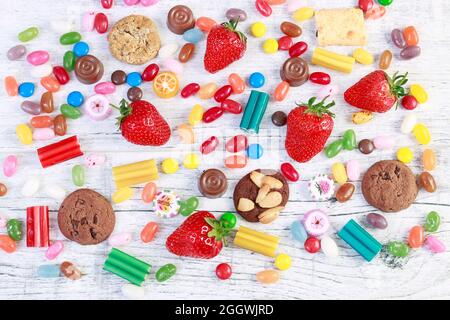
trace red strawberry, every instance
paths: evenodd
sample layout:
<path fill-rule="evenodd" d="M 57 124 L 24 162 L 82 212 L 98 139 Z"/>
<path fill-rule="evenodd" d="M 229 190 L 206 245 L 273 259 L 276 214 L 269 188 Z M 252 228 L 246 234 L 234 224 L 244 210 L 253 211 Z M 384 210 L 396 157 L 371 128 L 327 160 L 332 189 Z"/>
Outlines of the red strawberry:
<path fill-rule="evenodd" d="M 289 113 L 287 121 L 287 133 L 285 143 L 286 150 L 290 157 L 299 162 L 307 162 L 322 150 L 333 129 L 334 123 L 333 119 L 334 115 L 329 109 L 336 104 L 334 101 L 328 104 L 324 104 L 327 97 L 315 105 L 316 97 L 309 99 L 308 104 L 301 104 Z"/>
<path fill-rule="evenodd" d="M 216 26 L 209 32 L 204 60 L 204 64 L 205 68 L 208 72 L 213 73 L 225 68 L 233 62 L 240 59 L 244 55 L 246 48 L 246 43 L 247 39 L 244 34 L 236 30 L 236 28 L 238 21 L 230 20 L 230 22 L 226 22 Z"/>
<path fill-rule="evenodd" d="M 130 105 L 124 98 L 120 103 L 120 107 L 119 109 L 121 116 L 117 118 L 122 135 L 126 140 L 134 144 L 150 146 L 160 146 L 165 144 L 169 140 L 171 133 L 170 127 L 165 120 L 151 103 L 143 100 L 132 102 Z"/>
<path fill-rule="evenodd" d="M 405 96 L 406 94 L 405 90 L 402 86 L 407 83 L 408 79 L 406 78 L 407 74 L 399 75 L 396 72 L 391 79 L 383 70 L 377 70 L 367 75 L 351 87 L 345 91 L 344 98 L 346 102 L 355 107 L 373 112 L 383 113 L 391 109 L 394 105 L 398 103 L 398 98 Z"/>
<path fill-rule="evenodd" d="M 214 215 L 207 211 L 199 211 L 188 217 L 166 240 L 166 248 L 175 255 L 206 259 L 213 258 L 219 254 L 223 246 L 223 241 L 229 233 L 230 229 L 222 225 L 222 223 L 215 219 Z"/>

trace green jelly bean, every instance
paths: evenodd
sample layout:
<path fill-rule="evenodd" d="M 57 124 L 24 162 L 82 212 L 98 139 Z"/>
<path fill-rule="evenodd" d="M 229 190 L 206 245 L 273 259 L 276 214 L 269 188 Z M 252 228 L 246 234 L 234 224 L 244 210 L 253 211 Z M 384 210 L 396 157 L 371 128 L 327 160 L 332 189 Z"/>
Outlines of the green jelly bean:
<path fill-rule="evenodd" d="M 234 214 L 231 212 L 226 212 L 221 216 L 220 221 L 225 228 L 233 229 L 236 225 L 237 220 L 235 214 Z"/>
<path fill-rule="evenodd" d="M 350 129 L 348 130 L 346 130 L 343 135 L 343 148 L 346 150 L 350 151 L 354 150 L 357 146 L 356 137 L 354 130 Z"/>
<path fill-rule="evenodd" d="M 187 207 L 193 211 L 195 211 L 197 208 L 199 204 L 199 201 L 197 197 L 190 197 L 190 198 L 186 200 L 186 203 Z"/>
<path fill-rule="evenodd" d="M 36 27 L 31 27 L 23 31 L 18 34 L 18 39 L 22 42 L 26 42 L 30 41 L 38 36 L 39 32 L 39 29 Z"/>
<path fill-rule="evenodd" d="M 387 251 L 392 255 L 396 257 L 406 257 L 409 253 L 409 249 L 408 245 L 401 241 L 390 241 L 387 245 Z"/>
<path fill-rule="evenodd" d="M 82 115 L 80 110 L 67 104 L 63 104 L 60 108 L 61 113 L 67 118 L 74 119 L 78 119 Z"/>
<path fill-rule="evenodd" d="M 193 210 L 188 206 L 186 201 L 179 201 L 179 203 L 180 207 L 178 212 L 183 216 L 187 217 L 188 216 L 192 214 L 194 210 Z"/>
<path fill-rule="evenodd" d="M 172 264 L 167 264 L 163 266 L 156 272 L 156 279 L 158 282 L 162 282 L 166 281 L 172 277 L 176 272 L 176 266 Z"/>
<path fill-rule="evenodd" d="M 22 227 L 22 222 L 16 219 L 9 219 L 7 223 L 7 230 L 8 234 L 12 239 L 16 241 L 20 241 L 21 240 L 23 236 Z"/>
<path fill-rule="evenodd" d="M 76 58 L 75 54 L 71 51 L 67 51 L 64 55 L 63 61 L 63 65 L 67 72 L 69 72 L 73 71 L 75 66 Z"/>
<path fill-rule="evenodd" d="M 60 38 L 60 43 L 63 45 L 69 45 L 74 44 L 80 41 L 81 39 L 81 34 L 77 32 L 70 32 L 63 34 Z"/>
<path fill-rule="evenodd" d="M 85 181 L 85 171 L 83 166 L 79 165 L 75 165 L 72 169 L 72 180 L 74 184 L 75 185 L 80 187 L 84 185 Z"/>
<path fill-rule="evenodd" d="M 343 148 L 343 140 L 341 139 L 335 141 L 326 147 L 324 151 L 326 156 L 329 158 L 332 158 L 336 156 Z"/>
<path fill-rule="evenodd" d="M 428 232 L 436 232 L 439 228 L 441 220 L 439 215 L 436 211 L 433 211 L 429 212 L 426 218 L 426 222 L 424 226 L 425 230 Z"/>

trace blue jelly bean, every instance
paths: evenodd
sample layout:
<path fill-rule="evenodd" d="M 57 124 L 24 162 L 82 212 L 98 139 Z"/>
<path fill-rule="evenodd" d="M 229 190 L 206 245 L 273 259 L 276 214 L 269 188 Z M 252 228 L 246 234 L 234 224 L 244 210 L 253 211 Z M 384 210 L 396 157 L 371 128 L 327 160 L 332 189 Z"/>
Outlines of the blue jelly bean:
<path fill-rule="evenodd" d="M 37 277 L 46 278 L 51 278 L 60 277 L 61 273 L 60 272 L 60 266 L 57 264 L 50 264 L 46 265 L 40 265 L 38 268 L 36 273 Z"/>
<path fill-rule="evenodd" d="M 298 241 L 303 244 L 305 244 L 304 243 L 308 237 L 308 235 L 303 225 L 300 221 L 297 220 L 293 222 L 291 226 L 291 233 L 293 237 L 296 241 Z"/>
<path fill-rule="evenodd" d="M 75 107 L 79 107 L 83 104 L 84 100 L 84 97 L 81 92 L 77 91 L 74 91 L 70 93 L 67 98 L 67 103 L 72 106 Z"/>
<path fill-rule="evenodd" d="M 262 157 L 263 153 L 263 149 L 261 145 L 259 144 L 251 144 L 246 148 L 247 157 L 251 159 L 258 159 Z"/>
<path fill-rule="evenodd" d="M 184 32 L 183 37 L 183 39 L 187 42 L 193 43 L 197 43 L 204 39 L 204 35 L 202 31 L 198 29 L 194 28 Z"/>
<path fill-rule="evenodd" d="M 74 45 L 73 50 L 74 54 L 78 57 L 81 57 L 87 55 L 89 52 L 89 45 L 85 42 L 80 41 Z"/>
<path fill-rule="evenodd" d="M 24 98 L 30 97 L 34 94 L 35 90 L 35 86 L 33 83 L 29 82 L 25 82 L 21 84 L 20 84 L 18 88 L 18 92 L 21 97 L 26 97 Z"/>
<path fill-rule="evenodd" d="M 128 73 L 127 80 L 127 84 L 132 87 L 138 87 L 142 82 L 142 78 L 140 73 L 138 72 L 133 72 L 129 74 Z"/>
<path fill-rule="evenodd" d="M 258 72 L 254 72 L 256 73 L 252 73 L 249 78 L 249 85 L 254 88 L 259 88 L 263 86 L 265 82 L 265 78 L 264 75 Z"/>

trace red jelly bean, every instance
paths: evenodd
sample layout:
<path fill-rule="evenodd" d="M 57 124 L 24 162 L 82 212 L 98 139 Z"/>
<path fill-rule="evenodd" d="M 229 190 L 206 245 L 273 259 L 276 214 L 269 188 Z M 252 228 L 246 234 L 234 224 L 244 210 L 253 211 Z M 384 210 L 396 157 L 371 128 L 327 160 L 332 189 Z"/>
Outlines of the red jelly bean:
<path fill-rule="evenodd" d="M 70 77 L 68 73 L 64 67 L 59 66 L 55 66 L 53 69 L 53 73 L 58 82 L 62 85 L 64 85 L 68 83 L 70 79 Z"/>
<path fill-rule="evenodd" d="M 243 108 L 241 104 L 235 101 L 230 99 L 225 99 L 221 104 L 221 108 L 226 112 L 234 114 L 239 114 L 242 112 Z"/>
<path fill-rule="evenodd" d="M 300 41 L 291 46 L 290 50 L 289 48 L 289 53 L 290 57 L 298 57 L 304 53 L 305 53 L 308 48 L 308 46 L 305 42 L 301 41 Z"/>
<path fill-rule="evenodd" d="M 292 164 L 286 162 L 281 165 L 281 171 L 284 176 L 285 177 L 289 180 L 293 182 L 294 182 L 298 181 L 299 177 L 299 173 L 297 171 L 292 165 Z"/>
<path fill-rule="evenodd" d="M 107 16 L 106 15 L 102 13 L 97 13 L 99 14 L 96 14 L 94 22 L 94 27 L 98 33 L 103 34 L 107 32 L 108 28 L 109 25 Z"/>
<path fill-rule="evenodd" d="M 291 37 L 287 36 L 284 36 L 278 39 L 278 48 L 279 50 L 283 50 L 287 51 L 288 50 L 292 47 L 293 43 L 293 41 Z"/>
<path fill-rule="evenodd" d="M 216 106 L 209 109 L 205 112 L 204 112 L 202 120 L 206 123 L 210 123 L 221 117 L 223 115 L 224 111 L 225 110 L 220 107 Z"/>
<path fill-rule="evenodd" d="M 141 76 L 142 80 L 145 81 L 151 81 L 156 77 L 159 72 L 159 67 L 157 64 L 153 63 L 146 67 L 144 71 Z"/>
<path fill-rule="evenodd" d="M 240 155 L 231 155 L 226 158 L 224 162 L 225 166 L 230 169 L 238 169 L 243 168 L 247 165 L 248 159 L 246 156 Z"/>
<path fill-rule="evenodd" d="M 310 253 L 317 253 L 320 249 L 321 248 L 320 241 L 319 239 L 311 236 L 312 237 L 308 237 L 304 244 L 305 250 L 309 252 Z"/>
<path fill-rule="evenodd" d="M 212 152 L 216 149 L 219 144 L 219 141 L 217 137 L 215 136 L 211 136 L 211 137 L 203 142 L 200 150 L 202 154 L 208 154 Z"/>
<path fill-rule="evenodd" d="M 217 277 L 221 280 L 226 280 L 230 278 L 232 274 L 232 269 L 230 265 L 226 263 L 222 263 L 216 266 L 216 273 Z"/>
<path fill-rule="evenodd" d="M 324 85 L 330 84 L 331 80 L 331 78 L 329 74 L 322 72 L 314 72 L 310 74 L 310 76 L 309 80 L 314 83 Z"/>
<path fill-rule="evenodd" d="M 190 83 L 183 88 L 181 92 L 181 96 L 184 98 L 187 98 L 191 96 L 196 94 L 200 89 L 200 85 L 196 83 Z"/>
<path fill-rule="evenodd" d="M 231 153 L 234 153 L 239 152 L 246 149 L 248 145 L 248 138 L 244 135 L 236 135 L 228 140 L 226 144 L 226 150 Z"/>
<path fill-rule="evenodd" d="M 268 17 L 272 14 L 272 9 L 268 3 L 266 1 L 262 0 L 256 0 L 255 3 L 256 8 L 263 16 Z"/>
<path fill-rule="evenodd" d="M 112 7 L 114 4 L 114 0 L 101 0 L 101 4 L 104 9 L 108 9 L 112 8 Z"/>
<path fill-rule="evenodd" d="M 368 11 L 368 10 L 372 9 L 372 8 L 374 4 L 373 0 L 359 0 L 358 4 L 360 9 L 364 12 Z"/>
<path fill-rule="evenodd" d="M 231 85 L 225 85 L 217 90 L 214 95 L 214 99 L 218 102 L 222 102 L 230 96 L 233 90 Z"/>
<path fill-rule="evenodd" d="M 36 116 L 31 119 L 30 123 L 33 128 L 46 128 L 50 127 L 53 123 L 53 121 L 51 117 L 49 116 Z"/>

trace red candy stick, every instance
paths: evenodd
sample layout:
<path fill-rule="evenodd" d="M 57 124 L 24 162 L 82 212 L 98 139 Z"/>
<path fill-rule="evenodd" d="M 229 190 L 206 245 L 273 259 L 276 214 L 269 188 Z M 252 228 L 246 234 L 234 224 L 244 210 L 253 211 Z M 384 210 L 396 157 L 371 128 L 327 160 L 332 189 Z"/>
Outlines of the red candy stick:
<path fill-rule="evenodd" d="M 66 161 L 79 156 L 84 155 L 80 148 L 76 135 L 71 137 L 38 149 L 37 148 L 37 153 L 42 166 L 44 168 Z"/>
<path fill-rule="evenodd" d="M 34 206 L 27 208 L 27 247 L 47 247 L 50 245 L 49 232 L 49 225 L 48 206 Z"/>

